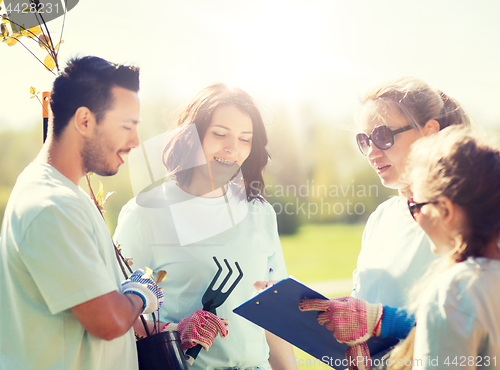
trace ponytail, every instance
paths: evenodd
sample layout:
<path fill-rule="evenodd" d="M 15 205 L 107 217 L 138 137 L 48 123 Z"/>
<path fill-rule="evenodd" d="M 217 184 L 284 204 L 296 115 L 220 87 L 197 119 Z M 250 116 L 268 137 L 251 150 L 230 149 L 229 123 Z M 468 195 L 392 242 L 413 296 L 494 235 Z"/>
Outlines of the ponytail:
<path fill-rule="evenodd" d="M 459 125 L 470 126 L 470 120 L 468 116 L 456 100 L 450 97 L 440 90 L 438 90 L 439 95 L 443 103 L 443 106 L 439 114 L 436 118 L 440 126 L 440 130 L 441 130 L 452 125 Z"/>

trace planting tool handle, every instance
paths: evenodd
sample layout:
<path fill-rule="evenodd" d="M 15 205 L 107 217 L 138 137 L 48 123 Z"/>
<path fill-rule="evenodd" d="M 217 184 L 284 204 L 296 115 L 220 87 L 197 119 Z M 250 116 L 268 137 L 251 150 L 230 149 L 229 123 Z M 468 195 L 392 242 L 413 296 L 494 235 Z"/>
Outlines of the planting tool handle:
<path fill-rule="evenodd" d="M 46 140 L 48 129 L 49 109 L 49 101 L 50 93 L 48 92 L 43 92 L 42 95 L 42 103 L 43 111 L 42 109 L 43 125 L 43 142 L 47 141 Z"/>
<path fill-rule="evenodd" d="M 193 365 L 193 364 L 199 353 L 202 348 L 203 347 L 199 344 L 197 344 L 197 345 L 193 347 L 188 349 L 185 354 L 187 364 L 190 366 Z"/>

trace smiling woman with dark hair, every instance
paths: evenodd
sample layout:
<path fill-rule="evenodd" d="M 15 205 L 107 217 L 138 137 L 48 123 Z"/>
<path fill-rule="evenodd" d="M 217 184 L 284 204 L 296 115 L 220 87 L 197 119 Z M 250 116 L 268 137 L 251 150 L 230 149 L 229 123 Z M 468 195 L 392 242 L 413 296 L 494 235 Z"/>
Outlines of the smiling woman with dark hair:
<path fill-rule="evenodd" d="M 120 213 L 115 238 L 122 246 L 124 255 L 133 257 L 135 265 L 151 267 L 154 271 L 167 270 L 167 278 L 160 284 L 167 298 L 160 312 L 160 320 L 166 324 L 164 330 L 179 329 L 184 350 L 200 342 L 209 351 L 201 351 L 193 366 L 196 369 L 267 369 L 271 368 L 291 369 L 290 358 L 293 354 L 292 346 L 231 311 L 250 298 L 255 290 L 253 284 L 258 281 L 268 281 L 271 268 L 276 279 L 286 278 L 287 274 L 278 234 L 275 210 L 261 195 L 264 184 L 262 173 L 270 157 L 266 149 L 267 137 L 261 115 L 251 97 L 243 90 L 216 83 L 199 92 L 180 115 L 175 129 L 167 134 L 168 140 L 161 154 L 170 181 L 138 196 L 127 203 Z M 214 257 L 225 267 L 219 280 L 223 280 L 230 265 L 235 271 L 224 292 L 238 274 L 234 266 L 238 263 L 243 273 L 242 279 L 212 317 L 218 324 L 230 322 L 228 328 L 213 325 L 202 327 L 191 319 L 201 315 L 202 297 L 218 269 Z M 193 322 L 194 331 L 184 331 L 184 319 Z"/>
<path fill-rule="evenodd" d="M 208 130 L 208 136 L 224 138 L 228 128 L 219 124 L 217 130 L 210 130 L 213 115 L 218 111 L 220 115 L 221 110 L 236 109 L 241 113 L 246 114 L 251 121 L 251 129 L 245 132 L 240 141 L 247 143 L 246 147 L 252 149 L 244 161 L 236 162 L 232 170 L 234 175 L 240 167 L 244 181 L 247 200 L 258 199 L 262 200 L 260 195 L 264 188 L 262 173 L 269 159 L 269 155 L 266 148 L 268 142 L 267 135 L 261 115 L 251 97 L 244 91 L 238 88 L 229 88 L 226 84 L 218 83 L 207 87 L 200 92 L 180 115 L 177 121 L 177 129 L 173 138 L 169 140 L 163 151 L 163 162 L 170 175 L 175 177 L 180 187 L 188 186 L 192 181 L 197 152 L 194 148 L 197 143 L 203 143 Z M 217 162 L 216 158 L 210 158 L 207 163 Z M 194 124 L 196 132 L 194 132 L 190 124 Z"/>

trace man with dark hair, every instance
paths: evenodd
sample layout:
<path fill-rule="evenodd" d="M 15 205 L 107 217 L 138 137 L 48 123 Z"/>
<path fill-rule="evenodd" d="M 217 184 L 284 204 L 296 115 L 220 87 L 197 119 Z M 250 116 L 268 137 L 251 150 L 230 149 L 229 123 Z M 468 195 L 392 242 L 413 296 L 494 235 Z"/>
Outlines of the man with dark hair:
<path fill-rule="evenodd" d="M 138 270 L 122 284 L 123 279 L 105 222 L 88 196 L 77 184 L 89 170 L 104 176 L 115 175 L 123 161 L 122 156 L 138 145 L 137 126 L 139 122 L 139 72 L 137 68 L 114 64 L 97 57 L 84 57 L 71 60 L 66 68 L 55 80 L 50 103 L 53 115 L 46 141 L 37 157 L 19 176 L 9 199 L 2 224 L 0 244 L 0 369 L 138 369 L 132 325 L 141 313 L 149 313 L 159 308 L 163 299 L 163 293 L 156 288 L 150 276 Z"/>

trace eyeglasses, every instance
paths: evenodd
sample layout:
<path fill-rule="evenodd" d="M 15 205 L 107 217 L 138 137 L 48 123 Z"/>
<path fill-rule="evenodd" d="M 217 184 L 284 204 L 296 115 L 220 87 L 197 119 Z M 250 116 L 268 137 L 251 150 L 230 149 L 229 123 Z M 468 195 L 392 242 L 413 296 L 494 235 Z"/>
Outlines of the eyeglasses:
<path fill-rule="evenodd" d="M 408 200 L 407 202 L 410 213 L 416 222 L 416 214 L 419 214 L 421 210 L 422 207 L 428 204 L 435 204 L 438 202 L 434 201 L 424 202 L 420 203 L 416 203 L 411 200 Z"/>
<path fill-rule="evenodd" d="M 356 140 L 359 148 L 362 154 L 366 156 L 370 147 L 370 140 L 379 150 L 386 150 L 390 148 L 394 145 L 394 138 L 397 134 L 413 129 L 413 125 L 408 125 L 399 129 L 395 130 L 390 130 L 387 126 L 384 125 L 375 127 L 369 137 L 364 133 L 360 133 L 356 135 Z"/>

